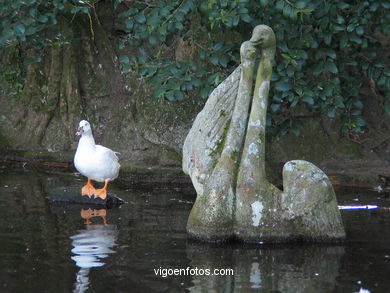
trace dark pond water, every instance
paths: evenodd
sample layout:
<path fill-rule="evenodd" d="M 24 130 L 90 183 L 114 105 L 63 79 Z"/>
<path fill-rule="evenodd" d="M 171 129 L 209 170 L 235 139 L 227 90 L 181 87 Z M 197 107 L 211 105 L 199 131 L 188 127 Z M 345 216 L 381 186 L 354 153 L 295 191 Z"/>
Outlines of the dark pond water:
<path fill-rule="evenodd" d="M 238 245 L 211 246 L 187 242 L 185 230 L 186 221 L 195 195 L 172 190 L 137 191 L 112 185 L 109 190 L 128 202 L 120 208 L 106 210 L 102 209 L 91 209 L 79 205 L 63 206 L 52 203 L 49 197 L 50 191 L 58 187 L 83 186 L 84 179 L 71 174 L 52 174 L 2 169 L 0 176 L 0 292 L 194 292 L 366 292 L 390 292 L 390 198 L 380 197 L 377 193 L 364 191 L 337 191 L 340 205 L 374 205 L 373 209 L 343 209 L 342 214 L 349 240 L 343 245 L 280 245 L 276 246 L 262 245 L 256 246 Z M 183 275 L 184 271 L 193 274 L 196 268 L 200 274 L 217 269 L 233 269 L 235 275 Z M 182 269 L 182 275 L 164 277 L 169 269 Z M 156 275 L 154 270 L 159 270 L 162 274 Z"/>

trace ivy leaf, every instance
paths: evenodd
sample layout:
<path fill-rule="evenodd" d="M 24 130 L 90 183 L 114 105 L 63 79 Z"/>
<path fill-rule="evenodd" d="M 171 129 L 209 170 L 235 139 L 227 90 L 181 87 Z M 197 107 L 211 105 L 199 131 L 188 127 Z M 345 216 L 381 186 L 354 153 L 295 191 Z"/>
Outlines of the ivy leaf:
<path fill-rule="evenodd" d="M 361 109 L 363 108 L 363 103 L 359 100 L 355 100 L 353 104 L 356 108 Z"/>
<path fill-rule="evenodd" d="M 275 6 L 276 9 L 280 11 L 283 11 L 284 5 L 285 7 L 285 2 L 282 0 L 278 0 Z"/>
<path fill-rule="evenodd" d="M 218 65 L 219 61 L 219 56 L 215 54 L 214 54 L 210 56 L 210 62 L 214 65 Z"/>
<path fill-rule="evenodd" d="M 287 129 L 283 127 L 284 128 L 281 128 L 279 133 L 280 133 L 281 136 L 283 136 L 287 134 L 288 130 Z"/>
<path fill-rule="evenodd" d="M 353 24 L 349 24 L 347 27 L 347 31 L 350 32 L 354 31 L 355 27 L 355 25 Z"/>
<path fill-rule="evenodd" d="M 344 24 L 345 22 L 345 21 L 344 17 L 339 14 L 337 14 L 337 23 L 340 24 Z"/>
<path fill-rule="evenodd" d="M 46 23 L 48 21 L 48 17 L 45 15 L 41 15 L 38 19 L 38 21 L 42 23 Z"/>
<path fill-rule="evenodd" d="M 221 50 L 224 44 L 222 41 L 220 41 L 218 42 L 213 45 L 213 49 L 216 51 L 220 50 L 220 48 Z"/>
<path fill-rule="evenodd" d="M 296 8 L 300 9 L 304 9 L 305 8 L 307 3 L 305 2 L 307 1 L 299 1 L 295 4 Z"/>
<path fill-rule="evenodd" d="M 328 59 L 325 63 L 325 68 L 329 71 L 333 73 L 337 73 L 338 71 L 337 67 L 334 62 Z"/>
<path fill-rule="evenodd" d="M 123 73 L 127 73 L 131 70 L 131 66 L 128 64 L 124 64 L 122 67 L 122 69 Z"/>
<path fill-rule="evenodd" d="M 23 24 L 19 24 L 15 26 L 15 32 L 16 30 L 19 34 L 23 35 L 24 34 L 26 30 L 24 25 Z"/>
<path fill-rule="evenodd" d="M 29 26 L 29 28 L 28 26 L 25 33 L 27 37 L 28 36 L 35 34 L 37 31 L 37 27 L 33 26 Z"/>
<path fill-rule="evenodd" d="M 270 109 L 274 112 L 277 112 L 280 108 L 280 104 L 276 103 L 272 103 L 270 107 L 272 108 Z"/>
<path fill-rule="evenodd" d="M 343 10 L 349 8 L 350 6 L 348 3 L 344 2 L 343 3 L 342 1 L 338 3 L 338 5 L 339 9 Z"/>
<path fill-rule="evenodd" d="M 279 91 L 283 92 L 288 91 L 292 89 L 292 85 L 289 82 L 285 81 L 278 81 L 280 82 L 276 82 L 275 87 L 277 91 Z"/>
<path fill-rule="evenodd" d="M 170 100 L 171 102 L 175 100 L 175 95 L 173 91 L 169 91 L 167 92 L 166 92 L 165 96 L 169 102 Z"/>
<path fill-rule="evenodd" d="M 334 100 L 334 103 L 335 107 L 344 109 L 345 107 L 344 103 L 342 99 L 342 97 L 338 96 L 336 96 Z"/>
<path fill-rule="evenodd" d="M 305 96 L 302 100 L 308 104 L 310 105 L 314 105 L 314 99 L 311 97 Z"/>
<path fill-rule="evenodd" d="M 324 68 L 324 64 L 321 62 L 319 63 L 314 66 L 313 73 L 316 77 L 317 76 L 321 74 Z"/>
<path fill-rule="evenodd" d="M 356 28 L 356 33 L 359 35 L 363 35 L 364 31 L 364 28 L 361 26 L 360 26 Z"/>
<path fill-rule="evenodd" d="M 149 43 L 152 45 L 156 45 L 157 44 L 157 40 L 158 40 L 156 36 L 157 35 L 153 35 L 149 37 Z"/>
<path fill-rule="evenodd" d="M 225 68 L 227 67 L 228 61 L 229 61 L 227 56 L 226 55 L 222 55 L 219 59 L 219 63 Z"/>
<path fill-rule="evenodd" d="M 329 118 L 334 118 L 335 117 L 336 109 L 337 108 L 331 108 L 329 109 L 327 114 Z"/>
<path fill-rule="evenodd" d="M 347 34 L 343 34 L 340 39 L 340 46 L 341 48 L 345 48 L 348 42 L 348 36 Z"/>
<path fill-rule="evenodd" d="M 340 25 L 336 24 L 333 26 L 336 31 L 343 31 L 347 28 L 343 25 Z"/>
<path fill-rule="evenodd" d="M 362 39 L 360 38 L 355 34 L 351 34 L 349 37 L 349 39 L 353 42 L 354 42 L 358 44 L 362 44 Z"/>
<path fill-rule="evenodd" d="M 137 22 L 142 24 L 146 22 L 146 18 L 144 14 L 142 13 L 138 13 L 140 14 L 137 14 L 134 18 Z"/>
<path fill-rule="evenodd" d="M 170 15 L 170 10 L 165 7 L 160 10 L 159 11 L 160 15 L 164 16 L 165 17 L 169 15 Z"/>
<path fill-rule="evenodd" d="M 330 49 L 326 51 L 326 54 L 333 59 L 336 59 L 336 52 L 334 50 Z"/>
<path fill-rule="evenodd" d="M 127 31 L 128 30 L 132 30 L 134 25 L 134 22 L 132 18 L 128 18 L 129 19 L 126 19 L 125 23 Z"/>
<path fill-rule="evenodd" d="M 263 6 L 266 6 L 268 4 L 269 0 L 260 0 L 260 4 Z"/>
<path fill-rule="evenodd" d="M 119 61 L 124 64 L 129 64 L 130 60 L 129 60 L 128 56 L 122 55 L 120 56 L 119 57 Z"/>
<path fill-rule="evenodd" d="M 374 12 L 375 11 L 379 8 L 380 4 L 381 3 L 379 3 L 375 1 L 375 2 L 370 5 L 370 11 Z"/>
<path fill-rule="evenodd" d="M 180 22 L 176 22 L 175 27 L 177 28 L 175 29 L 181 30 L 185 29 L 184 28 L 183 24 Z"/>
<path fill-rule="evenodd" d="M 211 91 L 211 88 L 209 87 L 205 87 L 201 89 L 200 94 L 201 98 L 205 99 L 208 98 L 209 95 Z"/>
<path fill-rule="evenodd" d="M 241 19 L 245 22 L 250 23 L 252 21 L 252 17 L 251 16 L 247 14 L 243 14 L 242 16 L 241 14 Z"/>
<path fill-rule="evenodd" d="M 183 101 L 184 99 L 184 94 L 180 91 L 175 91 L 174 95 L 176 100 L 179 101 Z"/>
<path fill-rule="evenodd" d="M 332 35 L 330 34 L 324 34 L 324 41 L 326 45 L 330 45 L 332 39 Z"/>
<path fill-rule="evenodd" d="M 366 125 L 366 123 L 363 119 L 363 118 L 359 116 L 355 116 L 353 120 L 356 125 L 361 127 Z"/>

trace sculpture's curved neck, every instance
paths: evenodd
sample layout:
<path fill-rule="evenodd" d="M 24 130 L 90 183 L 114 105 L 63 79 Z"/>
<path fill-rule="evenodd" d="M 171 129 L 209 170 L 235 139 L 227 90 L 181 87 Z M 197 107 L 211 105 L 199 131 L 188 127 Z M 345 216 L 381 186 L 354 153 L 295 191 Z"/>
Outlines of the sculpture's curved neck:
<path fill-rule="evenodd" d="M 252 107 L 258 108 L 258 115 L 253 116 L 250 117 L 250 121 L 255 120 L 260 120 L 259 134 L 258 135 L 261 141 L 262 147 L 259 148 L 260 179 L 266 180 L 265 165 L 265 146 L 266 124 L 266 120 L 268 104 L 269 93 L 270 83 L 272 72 L 272 62 L 274 58 L 275 50 L 274 46 L 271 48 L 265 49 L 262 51 L 261 58 L 257 74 Z"/>
<path fill-rule="evenodd" d="M 256 80 L 251 109 L 246 136 L 241 165 L 243 172 L 248 172 L 254 175 L 257 180 L 262 181 L 266 180 L 265 165 L 265 140 L 266 120 L 269 90 L 272 71 L 272 61 L 275 53 L 274 47 L 269 49 L 263 49 L 257 73 Z M 243 174 L 242 176 L 247 176 Z"/>
<path fill-rule="evenodd" d="M 250 104 L 253 85 L 253 80 L 256 50 L 254 46 L 248 41 L 242 44 L 240 52 L 241 54 L 241 65 L 242 67 L 238 93 L 234 109 L 232 114 L 232 118 L 228 133 L 227 132 L 226 141 L 221 155 L 229 157 L 237 163 L 238 157 L 234 154 L 239 154 L 242 148 L 249 115 Z"/>
<path fill-rule="evenodd" d="M 270 81 L 272 73 L 272 59 L 262 55 L 261 58 L 257 72 L 255 88 L 253 98 L 255 99 L 260 93 L 259 94 L 259 89 L 263 82 L 268 81 Z M 268 101 L 268 91 L 267 94 L 266 98 Z"/>

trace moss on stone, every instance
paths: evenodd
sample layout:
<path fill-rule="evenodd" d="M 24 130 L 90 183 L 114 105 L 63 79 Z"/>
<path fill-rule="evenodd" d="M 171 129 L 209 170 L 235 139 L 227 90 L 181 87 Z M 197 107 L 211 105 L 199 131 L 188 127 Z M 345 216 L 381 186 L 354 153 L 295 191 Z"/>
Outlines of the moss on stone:
<path fill-rule="evenodd" d="M 220 157 L 224 148 L 226 141 L 227 134 L 229 130 L 231 122 L 231 120 L 229 119 L 226 124 L 222 134 L 221 138 L 218 143 L 216 149 L 211 152 L 210 156 L 214 158 Z"/>
<path fill-rule="evenodd" d="M 170 160 L 175 161 L 181 163 L 182 159 L 182 158 L 181 154 L 177 153 L 178 152 L 168 150 L 166 153 L 166 157 Z"/>
<path fill-rule="evenodd" d="M 148 167 L 137 165 L 136 165 L 129 163 L 121 163 L 120 174 L 133 173 L 145 175 L 150 174 L 150 175 L 155 174 L 167 175 L 167 173 L 172 174 L 181 175 L 185 174 L 178 168 L 168 168 L 152 167 Z"/>

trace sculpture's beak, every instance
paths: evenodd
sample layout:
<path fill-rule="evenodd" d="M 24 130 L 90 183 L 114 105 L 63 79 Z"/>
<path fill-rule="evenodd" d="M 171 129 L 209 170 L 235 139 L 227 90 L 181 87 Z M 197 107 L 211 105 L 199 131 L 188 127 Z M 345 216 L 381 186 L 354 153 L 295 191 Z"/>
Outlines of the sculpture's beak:
<path fill-rule="evenodd" d="M 81 125 L 78 129 L 78 131 L 76 133 L 77 136 L 79 136 L 83 134 L 84 132 L 83 128 Z"/>
<path fill-rule="evenodd" d="M 265 38 L 261 37 L 256 38 L 256 36 L 252 36 L 252 39 L 251 37 L 250 42 L 254 45 L 262 45 L 264 41 L 264 39 Z"/>

